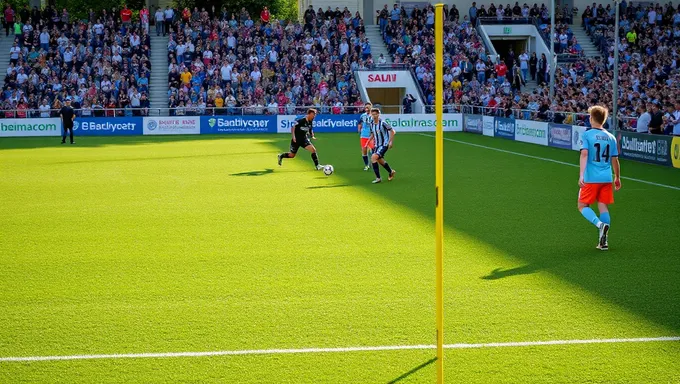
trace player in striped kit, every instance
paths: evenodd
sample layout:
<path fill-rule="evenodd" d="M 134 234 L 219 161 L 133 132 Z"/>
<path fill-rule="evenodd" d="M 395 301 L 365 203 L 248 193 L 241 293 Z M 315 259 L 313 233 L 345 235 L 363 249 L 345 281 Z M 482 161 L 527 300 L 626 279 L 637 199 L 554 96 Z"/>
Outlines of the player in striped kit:
<path fill-rule="evenodd" d="M 358 124 L 358 131 L 360 135 L 363 163 L 364 161 L 364 171 L 368 171 L 370 169 L 369 164 L 369 149 L 372 151 L 374 148 L 374 142 L 369 139 L 371 132 L 371 127 L 370 123 L 372 119 L 371 114 L 372 104 L 369 102 L 365 104 L 365 111 L 360 117 Z"/>
<path fill-rule="evenodd" d="M 373 140 L 375 144 L 375 149 L 371 157 L 372 165 L 376 178 L 372 183 L 376 184 L 382 181 L 380 174 L 379 164 L 383 166 L 389 174 L 388 179 L 389 181 L 393 180 L 396 171 L 391 168 L 384 158 L 387 151 L 392 148 L 395 131 L 387 122 L 380 118 L 380 110 L 376 108 L 372 108 L 371 111 L 372 121 L 370 122 L 371 132 L 369 137 L 369 141 Z"/>

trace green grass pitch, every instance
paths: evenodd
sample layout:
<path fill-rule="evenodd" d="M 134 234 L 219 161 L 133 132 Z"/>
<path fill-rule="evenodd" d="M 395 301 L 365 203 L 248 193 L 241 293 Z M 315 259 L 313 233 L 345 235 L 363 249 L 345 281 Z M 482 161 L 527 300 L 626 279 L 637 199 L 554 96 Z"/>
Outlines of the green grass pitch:
<path fill-rule="evenodd" d="M 395 181 L 372 186 L 372 172 L 363 172 L 358 140 L 355 134 L 320 134 L 316 142 L 321 162 L 335 165 L 331 178 L 313 170 L 307 152 L 277 167 L 275 155 L 288 147 L 289 136 L 237 136 L 78 138 L 76 146 L 58 145 L 58 138 L 0 139 L 0 357 L 350 347 L 431 344 L 435 343 L 434 177 L 434 138 L 399 132 L 387 159 L 398 172 Z M 609 253 L 595 250 L 597 232 L 576 210 L 578 168 L 447 140 L 445 144 L 445 340 L 446 344 L 680 336 L 680 191 L 624 179 L 613 209 Z M 257 383 L 429 383 L 435 381 L 434 349 L 330 353 L 20 362 L 0 362 L 0 383 L 161 383 L 172 382 Z M 464 383 L 680 383 L 680 342 L 565 345 L 445 350 L 446 381 Z M 467 134 L 446 134 L 454 140 L 576 164 L 578 153 Z M 680 188 L 680 171 L 622 160 L 622 175 Z"/>

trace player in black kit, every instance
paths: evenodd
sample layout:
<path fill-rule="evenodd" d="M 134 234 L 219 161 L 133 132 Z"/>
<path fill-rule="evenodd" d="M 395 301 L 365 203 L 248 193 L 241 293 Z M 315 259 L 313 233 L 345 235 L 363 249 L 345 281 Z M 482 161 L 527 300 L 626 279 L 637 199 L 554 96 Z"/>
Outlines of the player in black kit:
<path fill-rule="evenodd" d="M 283 153 L 278 155 L 278 163 L 281 167 L 283 158 L 294 158 L 296 155 L 299 148 L 301 147 L 312 153 L 311 156 L 317 170 L 324 168 L 319 162 L 316 149 L 309 139 L 308 134 L 314 139 L 313 130 L 313 121 L 317 113 L 316 109 L 308 109 L 305 117 L 296 121 L 291 130 L 292 136 L 289 152 Z"/>

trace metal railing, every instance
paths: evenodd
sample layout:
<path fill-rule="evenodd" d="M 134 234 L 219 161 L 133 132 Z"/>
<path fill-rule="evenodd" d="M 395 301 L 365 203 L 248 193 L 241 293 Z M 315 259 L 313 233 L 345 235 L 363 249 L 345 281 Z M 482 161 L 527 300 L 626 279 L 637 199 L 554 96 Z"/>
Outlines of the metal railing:
<path fill-rule="evenodd" d="M 123 117 L 168 116 L 216 116 L 220 115 L 233 116 L 256 115 L 294 115 L 305 114 L 309 108 L 313 108 L 321 114 L 359 114 L 365 112 L 363 104 L 356 106 L 283 106 L 275 107 L 259 106 L 233 107 L 225 106 L 220 108 L 216 107 L 174 107 L 152 108 L 84 108 L 74 109 L 77 117 L 106 117 L 110 118 Z M 59 117 L 60 109 L 41 110 L 35 109 L 0 109 L 0 119 L 42 118 Z M 396 109 L 403 112 L 403 105 L 380 105 L 384 108 Z"/>

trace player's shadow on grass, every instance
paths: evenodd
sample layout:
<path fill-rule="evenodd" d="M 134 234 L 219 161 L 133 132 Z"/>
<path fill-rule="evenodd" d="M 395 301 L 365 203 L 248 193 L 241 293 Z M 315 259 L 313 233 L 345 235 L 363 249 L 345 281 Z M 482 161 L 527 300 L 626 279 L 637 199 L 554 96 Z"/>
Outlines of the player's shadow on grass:
<path fill-rule="evenodd" d="M 230 174 L 230 176 L 262 176 L 273 173 L 275 171 L 272 169 L 268 169 L 252 171 L 243 172 Z"/>
<path fill-rule="evenodd" d="M 436 362 L 437 358 L 435 357 L 415 367 L 396 378 L 387 382 L 387 384 L 392 384 L 397 383 L 403 380 L 408 378 L 419 371 L 435 362 Z"/>
<path fill-rule="evenodd" d="M 486 280 L 495 280 L 513 276 L 533 274 L 543 269 L 543 266 L 535 264 L 530 264 L 522 266 L 508 269 L 498 268 L 495 269 L 485 276 L 481 277 L 481 279 Z"/>
<path fill-rule="evenodd" d="M 335 188 L 348 187 L 351 185 L 347 184 L 338 184 L 334 185 L 316 186 L 312 186 L 306 188 L 308 189 L 326 189 Z"/>

